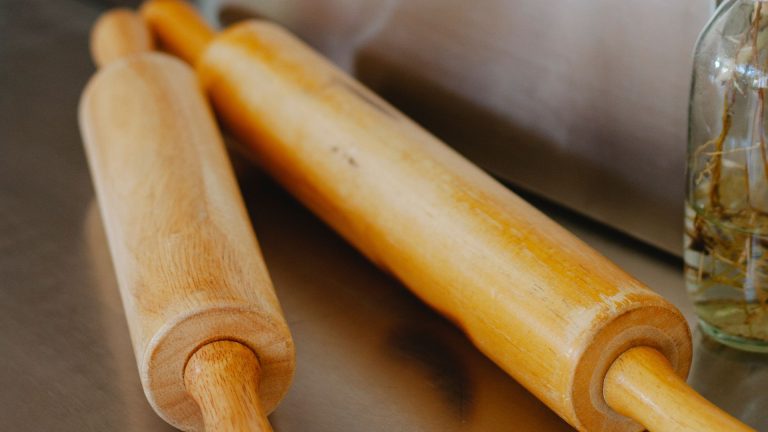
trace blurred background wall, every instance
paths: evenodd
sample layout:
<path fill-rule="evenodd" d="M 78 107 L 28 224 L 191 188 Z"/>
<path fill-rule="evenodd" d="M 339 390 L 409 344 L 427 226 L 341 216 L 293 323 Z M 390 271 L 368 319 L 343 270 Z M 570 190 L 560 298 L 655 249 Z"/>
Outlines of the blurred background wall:
<path fill-rule="evenodd" d="M 553 0 L 231 0 L 201 0 L 210 21 L 226 24 L 248 16 L 262 16 L 287 26 L 427 128 L 491 172 L 521 188 L 543 196 L 674 254 L 681 252 L 687 107 L 693 48 L 697 36 L 716 5 L 713 0 Z"/>

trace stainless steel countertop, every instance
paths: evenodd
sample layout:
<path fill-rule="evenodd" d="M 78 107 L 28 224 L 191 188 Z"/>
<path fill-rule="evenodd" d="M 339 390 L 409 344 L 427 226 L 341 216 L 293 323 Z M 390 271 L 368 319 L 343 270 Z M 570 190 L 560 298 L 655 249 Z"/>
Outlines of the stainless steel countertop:
<path fill-rule="evenodd" d="M 171 430 L 152 411 L 142 393 L 127 330 L 77 128 L 76 109 L 80 91 L 93 71 L 87 52 L 87 30 L 104 5 L 72 0 L 0 0 L 0 161 L 0 430 L 31 431 L 45 430 L 68 431 L 99 430 L 138 431 Z M 427 308 L 397 282 L 383 274 L 257 171 L 235 160 L 253 222 L 297 346 L 297 373 L 290 393 L 271 418 L 277 431 L 564 431 L 570 428 L 481 354 L 451 324 Z M 689 382 L 707 397 L 761 431 L 768 429 L 768 356 L 744 353 L 717 345 L 696 332 L 695 362 Z M 679 261 L 545 202 L 535 204 L 680 307 L 690 320 L 694 318 L 685 294 Z"/>

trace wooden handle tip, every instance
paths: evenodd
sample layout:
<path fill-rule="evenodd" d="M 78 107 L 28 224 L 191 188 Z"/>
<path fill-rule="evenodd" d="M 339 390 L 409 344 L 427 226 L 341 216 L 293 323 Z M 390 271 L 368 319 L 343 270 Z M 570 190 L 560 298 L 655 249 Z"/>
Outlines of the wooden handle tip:
<path fill-rule="evenodd" d="M 197 403 L 201 411 L 206 431 L 232 432 L 241 431 L 255 431 L 268 432 L 272 430 L 259 399 L 258 388 L 261 369 L 258 359 L 252 350 L 240 343 L 232 341 L 216 341 L 203 346 L 192 355 L 185 368 L 184 380 L 187 390 Z"/>
<path fill-rule="evenodd" d="M 184 0 L 147 0 L 140 9 L 140 13 L 148 23 L 152 33 L 162 42 L 161 48 L 181 58 L 188 63 L 195 64 L 213 38 L 215 33 L 194 7 Z"/>
<path fill-rule="evenodd" d="M 150 51 L 154 49 L 154 43 L 148 27 L 140 15 L 126 8 L 118 8 L 106 12 L 99 17 L 92 30 L 90 40 L 92 57 L 96 65 L 100 68 L 124 57 L 137 53 Z"/>
<path fill-rule="evenodd" d="M 604 397 L 609 406 L 617 412 L 638 422 L 652 432 L 755 432 L 752 428 L 745 425 L 707 400 L 686 384 L 684 380 L 676 374 L 666 358 L 656 350 L 648 347 L 636 347 L 627 351 L 616 360 L 606 374 L 604 388 Z"/>

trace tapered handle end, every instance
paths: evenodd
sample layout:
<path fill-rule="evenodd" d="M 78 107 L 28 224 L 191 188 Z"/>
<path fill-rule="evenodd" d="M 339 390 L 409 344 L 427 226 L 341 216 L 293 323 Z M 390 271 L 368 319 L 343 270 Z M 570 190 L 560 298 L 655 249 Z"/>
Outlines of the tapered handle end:
<path fill-rule="evenodd" d="M 155 47 L 148 27 L 141 16 L 128 9 L 118 8 L 102 14 L 93 27 L 90 40 L 92 57 L 98 68 L 103 67 L 114 61 L 133 54 L 150 51 Z"/>
<path fill-rule="evenodd" d="M 188 63 L 194 65 L 215 35 L 214 31 L 204 20 L 193 6 L 182 0 L 148 0 L 142 5 L 140 12 L 149 25 L 152 32 L 161 43 L 162 49 L 181 58 Z"/>

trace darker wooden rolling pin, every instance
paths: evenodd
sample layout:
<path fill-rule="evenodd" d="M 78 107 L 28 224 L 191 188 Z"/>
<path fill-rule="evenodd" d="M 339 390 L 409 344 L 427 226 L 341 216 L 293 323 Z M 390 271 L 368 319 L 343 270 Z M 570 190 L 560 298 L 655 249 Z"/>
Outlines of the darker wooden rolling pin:
<path fill-rule="evenodd" d="M 95 26 L 92 36 L 93 55 L 101 69 L 87 86 L 80 103 L 80 125 L 126 313 L 144 390 L 153 408 L 167 421 L 180 429 L 217 431 L 272 430 L 265 415 L 273 410 L 288 389 L 294 369 L 294 347 L 265 266 L 218 130 L 192 70 L 184 63 L 167 55 L 152 53 L 132 54 L 149 50 L 149 33 L 140 17 L 124 9 L 104 15 Z"/>
<path fill-rule="evenodd" d="M 247 21 L 215 36 L 188 5 L 178 0 L 152 0 L 141 10 L 165 48 L 193 64 L 217 111 L 260 165 L 300 200 L 374 262 L 397 277 L 417 295 L 462 328 L 478 348 L 580 431 L 638 431 L 646 427 L 653 431 L 744 431 L 751 430 L 699 396 L 683 382 L 691 362 L 690 331 L 684 318 L 674 306 L 608 261 L 424 130 L 278 26 L 262 21 Z"/>

